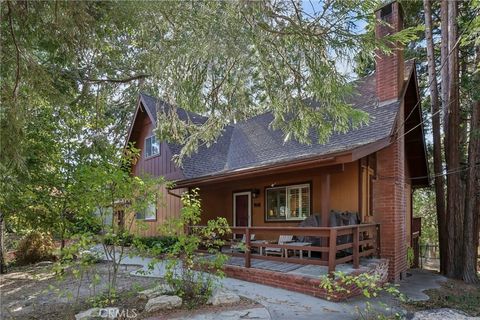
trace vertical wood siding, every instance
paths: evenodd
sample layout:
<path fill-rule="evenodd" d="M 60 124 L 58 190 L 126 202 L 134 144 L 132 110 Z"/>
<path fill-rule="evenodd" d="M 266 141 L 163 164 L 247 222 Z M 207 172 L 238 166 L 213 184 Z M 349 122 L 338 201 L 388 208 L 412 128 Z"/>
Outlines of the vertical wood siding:
<path fill-rule="evenodd" d="M 153 131 L 154 127 L 150 119 L 143 109 L 139 111 L 133 127 L 130 140 L 135 142 L 135 147 L 141 150 L 140 157 L 137 162 L 132 168 L 132 174 L 140 177 L 145 176 L 158 177 L 162 176 L 168 181 L 176 180 L 182 178 L 182 171 L 171 162 L 172 154 L 166 143 L 162 142 L 160 145 L 160 154 L 146 159 L 144 150 L 146 138 L 154 134 Z M 181 209 L 181 203 L 179 198 L 168 193 L 168 191 L 163 184 L 160 188 L 160 196 L 157 200 L 157 219 L 154 221 L 145 221 L 142 223 L 138 223 L 132 214 L 126 218 L 127 222 L 132 222 L 132 230 L 137 234 L 141 236 L 155 236 L 160 235 L 159 230 L 163 223 L 170 218 L 178 217 Z M 186 189 L 178 189 L 170 192 L 179 195 Z"/>

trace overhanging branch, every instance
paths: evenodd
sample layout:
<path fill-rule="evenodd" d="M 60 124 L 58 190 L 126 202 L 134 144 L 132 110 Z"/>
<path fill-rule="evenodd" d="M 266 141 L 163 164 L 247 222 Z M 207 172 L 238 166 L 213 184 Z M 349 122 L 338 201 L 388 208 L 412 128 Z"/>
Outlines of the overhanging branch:
<path fill-rule="evenodd" d="M 139 74 L 141 75 L 137 75 L 126 78 L 120 79 L 109 78 L 99 79 L 85 78 L 82 80 L 86 82 L 97 83 L 127 83 L 133 81 L 144 79 L 149 77 L 152 75 L 146 74 Z"/>

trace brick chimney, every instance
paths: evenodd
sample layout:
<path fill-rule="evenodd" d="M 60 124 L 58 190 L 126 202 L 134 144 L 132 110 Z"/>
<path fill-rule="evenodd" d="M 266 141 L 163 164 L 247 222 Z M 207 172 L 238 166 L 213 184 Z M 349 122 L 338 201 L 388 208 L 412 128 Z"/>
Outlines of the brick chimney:
<path fill-rule="evenodd" d="M 403 47 L 397 43 L 389 43 L 393 51 L 389 54 L 378 52 L 376 54 L 376 92 L 380 102 L 398 99 L 401 90 L 403 86 L 404 76 L 404 66 Z M 392 1 L 380 8 L 375 13 L 376 18 L 375 35 L 378 40 L 387 35 L 395 33 L 403 29 L 403 11 L 401 5 L 396 1 Z"/>

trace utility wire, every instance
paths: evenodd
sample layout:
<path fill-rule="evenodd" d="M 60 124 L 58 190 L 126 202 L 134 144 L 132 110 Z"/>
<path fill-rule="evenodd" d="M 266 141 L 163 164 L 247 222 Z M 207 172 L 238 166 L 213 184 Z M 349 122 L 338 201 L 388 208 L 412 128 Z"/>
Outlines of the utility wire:
<path fill-rule="evenodd" d="M 458 38 L 455 44 L 450 50 L 437 71 L 438 72 L 439 72 L 443 69 L 447 62 L 449 57 L 459 44 L 461 39 L 461 38 L 466 31 L 475 19 L 471 19 L 467 25 L 462 31 L 458 37 Z M 399 131 L 405 124 L 413 113 L 414 110 L 421 104 L 421 100 L 419 100 L 412 109 L 409 114 L 404 120 L 395 133 L 396 135 Z M 430 80 L 427 87 L 429 89 L 433 82 L 433 79 L 430 79 Z M 440 110 L 431 115 L 426 117 L 432 118 L 442 109 L 438 109 Z M 474 16 L 476 16 L 479 12 L 480 14 L 480 8 L 474 12 Z M 426 119 L 425 119 L 420 122 L 420 125 L 424 124 L 424 123 Z M 441 102 L 444 102 L 441 96 L 440 98 Z M 404 136 L 406 134 L 403 134 L 400 138 Z M 412 130 L 410 130 L 406 133 L 408 133 Z M 419 126 L 417 124 L 417 126 L 415 128 Z M 396 141 L 399 139 L 395 140 Z"/>
<path fill-rule="evenodd" d="M 408 180 L 415 180 L 428 178 L 432 177 L 433 178 L 443 176 L 447 176 L 453 174 L 459 173 L 465 171 L 466 171 L 471 168 L 479 167 L 480 163 L 478 163 L 478 164 L 461 168 L 452 169 L 452 170 L 433 175 L 434 176 L 420 176 L 408 178 Z M 392 179 L 397 178 L 394 176 L 388 176 L 376 175 L 381 179 Z"/>

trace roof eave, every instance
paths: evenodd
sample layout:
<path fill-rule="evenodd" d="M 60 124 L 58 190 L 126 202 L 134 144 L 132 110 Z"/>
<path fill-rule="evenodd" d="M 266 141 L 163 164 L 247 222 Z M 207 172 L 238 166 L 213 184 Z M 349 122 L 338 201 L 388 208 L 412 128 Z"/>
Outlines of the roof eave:
<path fill-rule="evenodd" d="M 179 188 L 192 187 L 201 184 L 205 184 L 218 182 L 226 180 L 234 180 L 258 175 L 259 173 L 268 174 L 289 169 L 301 169 L 305 167 L 319 167 L 333 165 L 343 164 L 355 161 L 365 156 L 378 151 L 388 146 L 392 141 L 392 137 L 388 136 L 382 139 L 360 146 L 351 149 L 338 152 L 321 155 L 317 155 L 301 159 L 285 161 L 248 168 L 212 174 L 194 178 L 176 181 L 175 188 Z"/>

